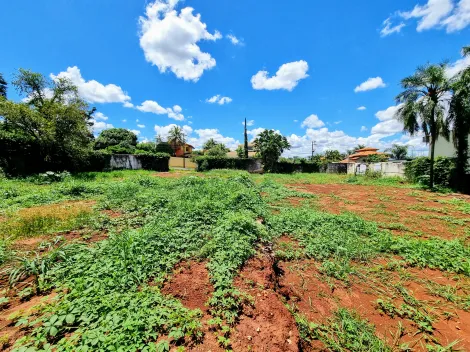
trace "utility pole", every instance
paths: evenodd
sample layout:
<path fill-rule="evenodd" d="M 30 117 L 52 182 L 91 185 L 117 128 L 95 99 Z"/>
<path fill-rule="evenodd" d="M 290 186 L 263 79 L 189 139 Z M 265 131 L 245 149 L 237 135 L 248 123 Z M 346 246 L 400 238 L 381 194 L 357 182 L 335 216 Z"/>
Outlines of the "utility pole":
<path fill-rule="evenodd" d="M 312 147 L 311 156 L 311 160 L 313 160 L 315 150 L 316 142 L 317 141 L 312 141 Z"/>
<path fill-rule="evenodd" d="M 182 145 L 183 151 L 183 168 L 185 168 L 185 158 L 186 160 L 185 156 L 186 152 L 185 140 L 185 136 L 183 131 L 182 135 L 183 147 Z"/>
<path fill-rule="evenodd" d="M 248 144 L 247 127 L 247 123 L 246 118 L 245 116 L 244 129 L 244 156 L 247 160 L 249 155 L 248 150 Z"/>

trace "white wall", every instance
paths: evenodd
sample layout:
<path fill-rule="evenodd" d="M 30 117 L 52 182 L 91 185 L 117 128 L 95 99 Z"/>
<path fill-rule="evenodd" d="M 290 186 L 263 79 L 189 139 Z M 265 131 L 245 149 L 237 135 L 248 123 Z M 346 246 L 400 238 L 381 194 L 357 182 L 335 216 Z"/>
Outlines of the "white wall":
<path fill-rule="evenodd" d="M 364 174 L 366 170 L 377 171 L 381 172 L 383 177 L 400 177 L 404 178 L 405 176 L 404 172 L 405 168 L 405 162 L 383 162 L 381 163 L 374 163 L 370 164 L 360 163 L 349 163 L 348 166 L 347 173 L 352 175 L 357 174 L 357 175 Z"/>
<path fill-rule="evenodd" d="M 456 151 L 454 146 L 453 143 L 452 136 L 448 142 L 444 137 L 439 137 L 436 142 L 435 147 L 435 157 L 441 156 L 446 157 L 455 157 L 456 155 Z M 429 149 L 428 156 L 430 156 L 430 151 L 431 153 L 430 146 Z M 469 147 L 469 156 L 470 154 L 470 145 Z M 470 135 L 469 138 L 470 140 Z M 469 160 L 470 162 L 470 157 Z"/>

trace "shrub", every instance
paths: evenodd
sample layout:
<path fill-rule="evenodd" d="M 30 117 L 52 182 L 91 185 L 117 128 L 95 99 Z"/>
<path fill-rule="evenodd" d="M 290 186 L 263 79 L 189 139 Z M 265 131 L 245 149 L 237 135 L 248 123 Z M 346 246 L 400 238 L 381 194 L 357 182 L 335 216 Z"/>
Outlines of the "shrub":
<path fill-rule="evenodd" d="M 430 175 L 430 159 L 427 157 L 418 157 L 407 163 L 405 169 L 405 175 L 408 180 L 415 183 L 420 183 L 427 186 L 429 185 Z M 455 168 L 455 161 L 453 158 L 437 157 L 434 163 L 434 179 L 435 185 L 445 187 L 452 186 L 452 179 Z"/>
<path fill-rule="evenodd" d="M 208 171 L 214 169 L 227 169 L 248 170 L 253 163 L 255 159 L 245 159 L 222 157 L 214 156 L 210 156 L 201 156 L 196 158 L 195 161 L 197 164 L 197 171 Z"/>
<path fill-rule="evenodd" d="M 48 171 L 46 172 L 38 175 L 37 177 L 37 181 L 42 184 L 49 184 L 53 182 L 59 182 L 63 181 L 71 176 L 69 172 L 68 171 L 58 172 Z"/>
<path fill-rule="evenodd" d="M 142 152 L 136 155 L 137 159 L 142 163 L 142 168 L 145 170 L 151 170 L 164 172 L 169 171 L 169 163 L 170 155 L 166 153 L 150 153 Z"/>

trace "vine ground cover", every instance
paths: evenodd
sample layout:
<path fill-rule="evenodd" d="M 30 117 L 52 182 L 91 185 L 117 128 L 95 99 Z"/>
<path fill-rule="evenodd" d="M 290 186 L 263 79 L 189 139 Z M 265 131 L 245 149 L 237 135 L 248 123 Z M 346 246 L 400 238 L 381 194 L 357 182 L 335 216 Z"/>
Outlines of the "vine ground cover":
<path fill-rule="evenodd" d="M 0 180 L 1 275 L 0 322 L 0 345 L 3 349 L 19 351 L 165 351 L 169 350 L 300 351 L 312 350 L 359 351 L 423 350 L 446 351 L 470 348 L 470 250 L 465 229 L 468 199 L 451 195 L 438 195 L 420 191 L 399 180 L 374 180 L 327 175 L 251 175 L 241 172 L 217 170 L 195 176 L 191 173 L 163 173 L 164 177 L 148 172 L 86 173 L 56 183 L 40 184 L 35 180 Z M 459 220 L 436 219 L 452 223 L 440 237 L 424 225 L 418 230 L 387 209 L 401 198 L 406 198 L 409 212 L 423 212 L 432 217 L 444 216 Z M 374 204 L 360 210 L 351 207 L 358 201 L 351 194 L 355 192 L 375 193 Z M 37 309 L 21 310 L 21 305 L 51 295 L 55 296 Z M 36 214 L 32 226 L 22 227 L 21 218 L 30 213 Z M 38 237 L 42 239 L 36 248 L 18 245 Z M 84 205 L 71 212 L 66 205 L 76 203 Z M 196 285 L 183 284 L 196 274 Z M 52 221 L 50 209 L 61 209 Z M 341 187 L 351 193 L 337 193 Z M 322 191 L 322 187 L 330 187 L 333 191 Z M 414 213 L 415 223 L 422 221 Z"/>

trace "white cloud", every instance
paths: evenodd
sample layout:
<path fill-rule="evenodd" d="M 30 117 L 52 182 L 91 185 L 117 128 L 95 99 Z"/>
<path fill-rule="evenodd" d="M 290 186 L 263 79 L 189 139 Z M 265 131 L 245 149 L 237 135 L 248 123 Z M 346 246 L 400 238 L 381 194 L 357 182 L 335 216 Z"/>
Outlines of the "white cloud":
<path fill-rule="evenodd" d="M 384 110 L 378 111 L 375 115 L 380 122 L 371 128 L 371 134 L 378 134 L 388 136 L 390 136 L 403 131 L 403 123 L 396 119 L 396 115 L 399 109 L 403 105 L 398 105 L 392 106 Z"/>
<path fill-rule="evenodd" d="M 110 84 L 104 85 L 94 80 L 86 81 L 81 75 L 80 69 L 76 66 L 72 67 L 68 67 L 67 70 L 56 75 L 50 74 L 51 79 L 64 78 L 68 78 L 73 84 L 77 86 L 79 94 L 85 100 L 92 103 L 123 103 L 127 107 L 129 106 L 131 97 L 124 92 L 121 87 L 114 84 Z"/>
<path fill-rule="evenodd" d="M 139 119 L 136 119 L 136 123 L 140 122 L 139 121 Z"/>
<path fill-rule="evenodd" d="M 441 21 L 449 15 L 453 9 L 453 5 L 452 0 L 428 0 L 427 4 L 421 6 L 416 4 L 412 11 L 406 12 L 400 12 L 400 16 L 405 19 L 416 18 L 420 19 L 418 23 L 417 29 L 418 33 L 424 30 L 430 29 L 436 26 L 440 25 Z"/>
<path fill-rule="evenodd" d="M 299 122 L 298 121 L 297 119 L 292 121 L 295 123 Z"/>
<path fill-rule="evenodd" d="M 354 92 L 363 92 L 376 89 L 378 88 L 382 88 L 386 87 L 386 85 L 383 81 L 381 77 L 377 77 L 373 78 L 370 78 L 366 81 L 362 83 L 354 89 Z"/>
<path fill-rule="evenodd" d="M 140 128 L 145 128 L 145 125 L 141 124 L 138 124 L 137 127 Z"/>
<path fill-rule="evenodd" d="M 428 0 L 427 3 L 420 5 L 416 5 L 411 11 L 398 11 L 395 15 L 395 17 L 400 17 L 406 20 L 414 19 L 418 19 L 417 31 L 421 32 L 425 30 L 444 28 L 449 33 L 462 30 L 470 24 L 470 0 Z M 403 24 L 393 27 L 391 23 L 391 18 L 384 21 L 384 28 L 381 32 L 383 36 L 393 33 L 392 30 Z M 402 28 L 395 30 L 395 32 L 399 32 Z"/>
<path fill-rule="evenodd" d="M 383 27 L 380 32 L 382 37 L 388 36 L 394 33 L 398 33 L 400 32 L 402 28 L 406 26 L 406 24 L 402 22 L 397 25 L 393 26 L 392 23 L 391 19 L 389 16 L 383 23 Z"/>
<path fill-rule="evenodd" d="M 129 102 L 125 102 L 123 105 L 124 107 L 129 108 L 133 108 L 134 106 L 135 105 Z"/>
<path fill-rule="evenodd" d="M 306 127 L 311 128 L 319 128 L 324 126 L 325 124 L 324 122 L 319 119 L 317 115 L 313 114 L 309 116 L 302 122 L 301 126 L 302 128 Z"/>
<path fill-rule="evenodd" d="M 129 129 L 129 131 L 133 133 L 137 136 L 139 136 L 141 132 L 140 130 L 133 129 Z"/>
<path fill-rule="evenodd" d="M 342 120 L 338 120 L 340 121 L 335 121 L 334 124 L 337 124 L 335 125 L 342 123 Z"/>
<path fill-rule="evenodd" d="M 216 60 L 208 53 L 202 51 L 198 44 L 202 40 L 214 41 L 223 37 L 217 30 L 212 34 L 206 30 L 207 25 L 201 21 L 201 14 L 193 15 L 193 7 L 184 7 L 179 13 L 175 8 L 180 0 L 157 0 L 147 5 L 145 15 L 139 18 L 140 30 L 140 45 L 144 52 L 147 61 L 157 66 L 162 73 L 170 70 L 179 78 L 197 82 L 204 72 L 216 66 Z"/>
<path fill-rule="evenodd" d="M 470 66 L 470 56 L 467 56 L 463 58 L 458 60 L 450 65 L 449 66 L 446 71 L 446 75 L 450 78 L 454 76 L 469 66 Z"/>
<path fill-rule="evenodd" d="M 229 35 L 226 35 L 226 38 L 230 40 L 233 45 L 238 45 L 243 46 L 244 44 L 243 40 L 238 38 L 235 36 L 231 34 L 227 34 Z"/>
<path fill-rule="evenodd" d="M 361 126 L 361 127 L 360 131 L 363 132 L 368 131 L 368 128 L 365 126 Z"/>
<path fill-rule="evenodd" d="M 233 150 L 236 149 L 240 142 L 231 137 L 224 136 L 220 133 L 218 129 L 209 129 L 211 128 L 193 130 L 190 126 L 186 125 L 182 126 L 178 126 L 182 128 L 186 138 L 186 142 L 192 145 L 196 148 L 201 148 L 204 143 L 211 138 L 212 138 L 217 142 L 225 144 L 227 148 L 229 148 Z M 169 131 L 177 124 L 171 124 L 167 126 L 161 126 L 155 125 L 155 131 L 157 135 L 161 135 L 165 139 L 167 138 Z"/>
<path fill-rule="evenodd" d="M 114 128 L 115 127 L 111 124 L 101 121 L 96 121 L 96 119 L 91 119 L 91 122 L 93 122 L 93 126 L 91 128 L 93 133 L 96 134 L 97 134 L 106 129 Z"/>
<path fill-rule="evenodd" d="M 108 117 L 104 115 L 104 114 L 100 112 L 96 112 L 94 115 L 94 119 L 97 120 L 101 120 L 105 121 L 108 120 Z"/>
<path fill-rule="evenodd" d="M 357 110 L 362 111 L 366 110 L 367 108 L 365 106 L 361 106 L 357 108 Z"/>
<path fill-rule="evenodd" d="M 246 122 L 246 126 L 247 126 L 249 127 L 254 125 L 255 123 L 255 121 L 253 120 L 249 120 Z M 245 125 L 245 122 L 246 121 L 242 121 L 242 125 Z"/>
<path fill-rule="evenodd" d="M 170 118 L 174 119 L 178 121 L 184 121 L 184 115 L 180 113 L 182 112 L 182 108 L 178 105 L 173 106 L 173 108 L 165 108 L 159 105 L 156 101 L 146 100 L 141 105 L 136 107 L 139 111 L 153 113 L 158 115 L 162 115 L 166 114 Z"/>
<path fill-rule="evenodd" d="M 447 18 L 443 21 L 442 20 L 442 25 L 446 26 L 447 33 L 453 32 L 461 30 L 468 26 L 470 23 L 470 0 L 460 0 L 455 10 L 452 15 Z"/>
<path fill-rule="evenodd" d="M 275 90 L 282 89 L 292 91 L 296 87 L 300 80 L 307 78 L 308 64 L 305 60 L 301 60 L 299 61 L 283 64 L 278 70 L 274 76 L 268 77 L 269 71 L 260 71 L 251 78 L 252 87 L 257 90 Z"/>
<path fill-rule="evenodd" d="M 220 105 L 228 104 L 228 103 L 232 102 L 232 98 L 228 97 L 223 97 L 220 95 L 216 95 L 206 100 L 207 103 L 212 103 L 210 104 L 216 103 Z"/>
<path fill-rule="evenodd" d="M 123 119 L 122 122 L 125 123 L 128 121 L 125 119 Z"/>

